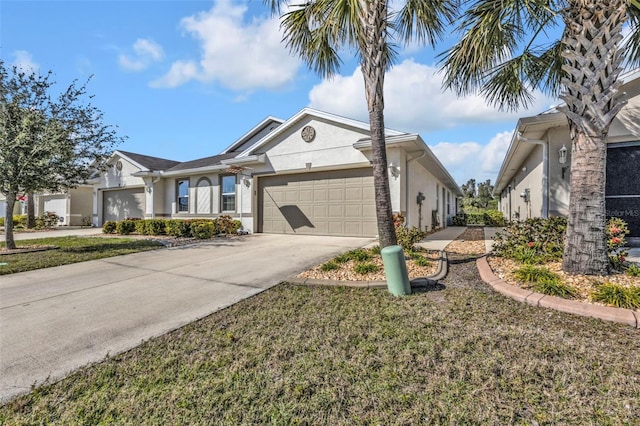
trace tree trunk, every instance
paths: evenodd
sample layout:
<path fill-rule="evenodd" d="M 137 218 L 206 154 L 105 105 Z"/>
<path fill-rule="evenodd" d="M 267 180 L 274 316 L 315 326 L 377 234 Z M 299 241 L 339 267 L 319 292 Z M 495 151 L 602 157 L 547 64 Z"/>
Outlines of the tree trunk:
<path fill-rule="evenodd" d="M 567 235 L 563 260 L 563 270 L 570 273 L 596 274 L 603 275 L 608 273 L 608 260 L 606 240 L 605 189 L 606 151 L 606 141 L 596 138 L 591 138 L 581 133 L 576 133 L 573 142 L 570 185 L 570 208 L 568 222 Z"/>
<path fill-rule="evenodd" d="M 26 199 L 27 205 L 27 229 L 31 229 L 35 228 L 35 198 L 33 193 L 29 192 Z"/>
<path fill-rule="evenodd" d="M 369 115 L 375 197 L 379 243 L 381 248 L 397 244 L 397 238 L 394 227 L 387 166 L 384 118 L 384 79 L 387 66 L 384 51 L 386 40 L 387 0 L 361 0 L 363 15 L 363 25 L 365 29 L 365 38 L 360 42 L 361 64 L 361 70 L 364 78 L 365 90 Z"/>
<path fill-rule="evenodd" d="M 16 200 L 16 194 L 10 192 L 6 194 L 6 203 L 5 224 L 4 228 L 6 249 L 15 249 L 16 247 L 14 239 L 13 230 L 14 225 L 13 220 L 13 211 Z"/>
<path fill-rule="evenodd" d="M 606 241 L 605 182 L 606 176 L 606 148 L 609 126 L 624 104 L 618 92 L 622 82 L 618 80 L 623 56 L 618 46 L 622 38 L 622 25 L 626 18 L 626 0 L 570 0 L 564 16 L 566 28 L 562 39 L 567 48 L 563 51 L 565 76 L 561 82 L 566 90 L 561 96 L 567 105 L 559 109 L 568 117 L 572 140 L 569 220 L 563 258 L 563 270 L 570 273 L 600 275 L 608 273 L 608 259 Z"/>

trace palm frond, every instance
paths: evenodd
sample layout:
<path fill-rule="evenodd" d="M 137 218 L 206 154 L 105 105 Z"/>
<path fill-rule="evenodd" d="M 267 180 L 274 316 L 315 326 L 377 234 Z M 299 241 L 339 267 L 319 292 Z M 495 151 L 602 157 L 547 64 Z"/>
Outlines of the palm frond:
<path fill-rule="evenodd" d="M 402 41 L 408 43 L 415 40 L 422 44 L 428 43 L 433 46 L 440 38 L 446 29 L 448 25 L 452 24 L 457 14 L 460 3 L 458 0 L 407 0 L 402 8 L 396 15 L 393 20 L 393 26 L 398 33 Z"/>
<path fill-rule="evenodd" d="M 439 56 L 441 66 L 445 72 L 444 86 L 453 90 L 459 95 L 465 95 L 479 91 L 490 103 L 505 109 L 513 109 L 530 104 L 532 97 L 532 90 L 537 87 L 554 94 L 558 89 L 560 66 L 560 45 L 554 44 L 542 48 L 540 38 L 547 39 L 547 30 L 557 25 L 558 21 L 557 11 L 562 5 L 562 1 L 536 0 L 478 0 L 472 3 L 461 19 L 457 31 L 463 34 L 459 42 Z"/>
<path fill-rule="evenodd" d="M 627 10 L 628 22 L 630 28 L 630 32 L 623 41 L 623 45 L 625 50 L 625 56 L 628 65 L 634 68 L 640 66 L 640 0 L 631 0 Z"/>

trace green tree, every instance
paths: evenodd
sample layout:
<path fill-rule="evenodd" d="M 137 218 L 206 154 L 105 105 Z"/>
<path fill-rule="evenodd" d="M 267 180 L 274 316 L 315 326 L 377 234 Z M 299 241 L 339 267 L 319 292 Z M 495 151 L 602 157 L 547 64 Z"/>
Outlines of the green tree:
<path fill-rule="evenodd" d="M 471 199 L 475 198 L 476 192 L 476 183 L 475 179 L 469 179 L 467 183 L 462 185 L 461 188 L 463 193 L 463 197 L 466 198 L 471 198 Z"/>
<path fill-rule="evenodd" d="M 491 184 L 491 180 L 487 179 L 485 182 L 481 182 L 478 184 L 477 195 L 477 199 L 478 207 L 486 209 L 487 208 L 497 208 L 497 200 L 495 200 L 492 194 L 494 186 Z"/>
<path fill-rule="evenodd" d="M 369 116 L 378 231 L 381 247 L 398 244 L 393 223 L 387 167 L 384 118 L 384 102 L 383 91 L 385 74 L 394 62 L 394 43 L 406 43 L 412 41 L 434 45 L 455 14 L 455 2 L 442 0 L 408 0 L 401 2 L 396 12 L 390 12 L 387 0 L 309 0 L 291 5 L 288 0 L 263 0 L 272 7 L 272 13 L 280 15 L 282 6 L 291 6 L 290 10 L 282 15 L 281 25 L 284 32 L 284 40 L 291 51 L 303 59 L 309 67 L 325 78 L 338 72 L 341 62 L 339 52 L 350 51 L 354 53 L 360 65 L 363 76 Z"/>
<path fill-rule="evenodd" d="M 42 191 L 58 192 L 73 187 L 89 178 L 93 166 L 102 162 L 122 139 L 118 137 L 113 126 L 103 125 L 103 113 L 89 103 L 83 101 L 86 96 L 86 84 L 79 87 L 74 82 L 56 97 L 50 93 L 53 83 L 50 71 L 46 76 L 23 72 L 14 67 L 8 70 L 0 60 L 0 193 L 6 196 L 5 237 L 7 249 L 15 248 L 12 212 L 17 196 Z"/>
<path fill-rule="evenodd" d="M 445 86 L 455 89 L 460 96 L 478 91 L 492 103 L 506 109 L 515 109 L 530 102 L 535 88 L 560 97 L 566 104 L 559 108 L 567 117 L 572 140 L 571 187 L 567 235 L 562 268 L 569 273 L 607 274 L 609 263 L 606 244 L 605 186 L 606 145 L 610 124 L 624 104 L 619 77 L 625 56 L 634 66 L 640 62 L 640 0 L 476 0 L 469 2 L 462 16 L 458 29 L 462 34 L 460 40 L 444 54 L 442 64 L 445 70 Z M 563 29 L 561 39 L 547 39 L 554 26 Z M 622 26 L 628 20 L 631 32 L 627 40 L 623 40 Z"/>

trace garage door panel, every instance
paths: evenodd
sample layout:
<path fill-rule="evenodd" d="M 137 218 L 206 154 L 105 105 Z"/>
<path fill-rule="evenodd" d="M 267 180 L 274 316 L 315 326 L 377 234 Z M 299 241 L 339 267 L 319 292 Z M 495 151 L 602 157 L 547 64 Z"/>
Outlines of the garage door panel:
<path fill-rule="evenodd" d="M 368 169 L 348 170 L 310 173 L 259 178 L 259 229 L 263 232 L 328 235 L 375 236 L 377 232 L 372 171 Z"/>
<path fill-rule="evenodd" d="M 133 217 L 140 218 L 144 218 L 145 202 L 145 194 L 143 188 L 133 188 L 131 189 L 126 189 L 107 191 L 103 191 L 103 222 L 108 221 L 118 221 Z"/>

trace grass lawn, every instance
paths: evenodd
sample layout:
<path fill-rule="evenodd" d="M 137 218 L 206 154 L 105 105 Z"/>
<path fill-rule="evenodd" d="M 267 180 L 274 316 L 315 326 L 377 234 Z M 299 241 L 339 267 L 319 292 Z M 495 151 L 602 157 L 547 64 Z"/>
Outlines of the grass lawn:
<path fill-rule="evenodd" d="M 164 246 L 155 241 L 141 239 L 123 238 L 83 237 L 68 236 L 66 237 L 57 237 L 16 241 L 16 246 L 57 246 L 58 249 L 42 251 L 0 255 L 0 261 L 8 264 L 0 267 L 0 275 L 26 271 L 109 257 L 160 248 Z M 4 243 L 0 246 L 4 248 Z"/>
<path fill-rule="evenodd" d="M 383 290 L 295 286 L 283 284 L 236 305 L 76 373 L 61 382 L 36 389 L 0 408 L 0 423 L 7 425 L 22 424 L 345 424 L 638 424 L 640 409 L 640 331 L 630 327 L 536 308 L 507 299 L 475 281 L 469 286 L 445 280 L 437 291 L 427 291 L 396 299 Z M 461 277 L 475 280 L 474 265 L 467 261 L 469 267 Z"/>

